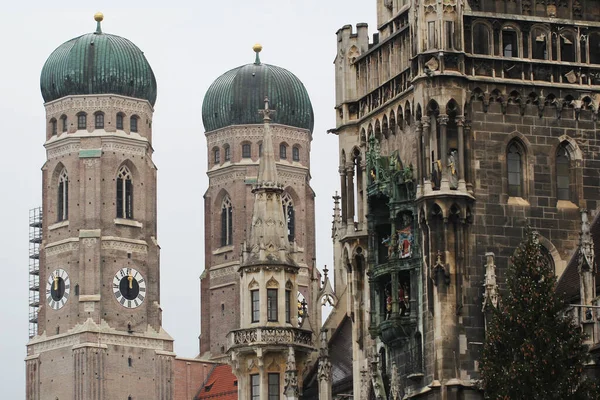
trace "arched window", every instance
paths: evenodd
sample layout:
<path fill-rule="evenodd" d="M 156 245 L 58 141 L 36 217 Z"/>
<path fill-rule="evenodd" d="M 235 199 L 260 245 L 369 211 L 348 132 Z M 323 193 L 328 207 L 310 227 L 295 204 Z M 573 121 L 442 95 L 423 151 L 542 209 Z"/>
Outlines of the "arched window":
<path fill-rule="evenodd" d="M 545 60 L 549 59 L 548 49 L 549 37 L 548 32 L 540 28 L 533 28 L 531 35 L 531 58 L 536 59 Z"/>
<path fill-rule="evenodd" d="M 571 201 L 570 192 L 570 161 L 568 152 L 564 146 L 560 146 L 557 153 L 556 160 L 556 174 L 557 196 L 557 200 L 564 200 Z"/>
<path fill-rule="evenodd" d="M 130 131 L 133 132 L 138 132 L 138 117 L 136 116 L 132 116 L 130 119 Z"/>
<path fill-rule="evenodd" d="M 66 169 L 63 169 L 60 174 L 58 179 L 57 208 L 57 220 L 60 221 L 68 220 L 68 175 Z"/>
<path fill-rule="evenodd" d="M 287 147 L 284 143 L 280 144 L 280 159 L 286 159 L 287 157 Z"/>
<path fill-rule="evenodd" d="M 52 118 L 50 122 L 51 126 L 51 135 L 55 136 L 56 134 L 57 136 L 57 122 L 55 118 Z"/>
<path fill-rule="evenodd" d="M 230 147 L 227 143 L 224 147 L 224 161 L 230 161 L 231 157 L 231 154 Z"/>
<path fill-rule="evenodd" d="M 227 196 L 223 201 L 221 209 L 221 246 L 227 246 L 232 244 L 232 227 L 233 223 L 232 214 L 232 206 L 231 199 Z"/>
<path fill-rule="evenodd" d="M 512 197 L 523 197 L 523 169 L 522 165 L 523 157 L 523 150 L 515 141 L 509 145 L 507 155 L 508 186 L 508 195 Z"/>
<path fill-rule="evenodd" d="M 502 28 L 502 39 L 503 57 L 519 57 L 518 38 L 518 32 L 513 28 L 508 26 Z"/>
<path fill-rule="evenodd" d="M 62 115 L 61 117 L 62 125 L 62 132 L 67 132 L 68 126 L 67 121 L 67 117 L 66 115 Z"/>
<path fill-rule="evenodd" d="M 104 129 L 104 113 L 100 112 L 96 112 L 95 115 L 95 129 Z"/>
<path fill-rule="evenodd" d="M 572 62 L 576 62 L 576 44 L 577 44 L 574 33 L 568 31 L 559 34 L 560 42 L 560 52 L 562 61 Z"/>
<path fill-rule="evenodd" d="M 116 129 L 123 130 L 124 128 L 124 114 L 122 113 L 118 113 L 116 117 Z"/>
<path fill-rule="evenodd" d="M 251 156 L 251 145 L 247 143 L 243 143 L 245 144 L 242 144 L 242 158 L 250 158 Z"/>
<path fill-rule="evenodd" d="M 288 235 L 288 239 L 290 243 L 294 241 L 295 237 L 295 212 L 294 208 L 293 201 L 289 193 L 285 193 L 282 197 L 282 201 L 284 216 L 287 221 Z"/>
<path fill-rule="evenodd" d="M 77 124 L 78 130 L 87 129 L 87 117 L 86 113 L 82 112 L 78 114 L 77 115 Z"/>
<path fill-rule="evenodd" d="M 491 54 L 490 47 L 490 28 L 484 24 L 480 23 L 473 26 L 473 54 Z"/>
<path fill-rule="evenodd" d="M 220 164 L 220 150 L 219 148 L 215 148 L 213 153 L 214 155 L 214 164 Z"/>
<path fill-rule="evenodd" d="M 133 192 L 132 175 L 127 166 L 122 166 L 118 171 L 116 183 L 116 194 L 117 218 L 133 219 Z"/>
<path fill-rule="evenodd" d="M 292 149 L 292 157 L 293 161 L 300 161 L 299 148 L 296 146 L 295 145 Z"/>

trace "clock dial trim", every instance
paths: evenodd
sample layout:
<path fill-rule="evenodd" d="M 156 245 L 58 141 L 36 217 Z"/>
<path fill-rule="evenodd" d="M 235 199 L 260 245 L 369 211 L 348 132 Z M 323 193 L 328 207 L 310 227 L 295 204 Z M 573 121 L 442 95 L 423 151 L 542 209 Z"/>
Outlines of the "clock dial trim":
<path fill-rule="evenodd" d="M 70 278 L 67 272 L 63 268 L 59 268 L 51 272 L 46 283 L 46 300 L 49 307 L 53 310 L 57 311 L 64 307 L 70 296 L 70 290 L 71 286 L 70 282 Z"/>
<path fill-rule="evenodd" d="M 113 277 L 112 288 L 116 301 L 124 307 L 131 309 L 141 306 L 145 299 L 146 295 L 146 282 L 142 274 L 134 268 L 128 267 L 124 267 L 117 271 Z"/>

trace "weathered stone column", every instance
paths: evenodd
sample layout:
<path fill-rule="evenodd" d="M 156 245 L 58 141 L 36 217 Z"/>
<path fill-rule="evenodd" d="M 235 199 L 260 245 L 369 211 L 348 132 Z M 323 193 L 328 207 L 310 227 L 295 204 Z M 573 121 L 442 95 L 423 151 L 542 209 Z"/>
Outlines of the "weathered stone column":
<path fill-rule="evenodd" d="M 417 195 L 423 194 L 421 193 L 423 182 L 423 166 L 424 162 L 423 145 L 423 129 L 422 122 L 418 121 L 416 123 L 417 145 Z"/>
<path fill-rule="evenodd" d="M 461 116 L 456 118 L 458 137 L 458 164 L 459 162 L 458 171 L 458 191 L 466 191 L 465 170 L 464 154 L 465 154 L 464 129 L 464 118 L 465 117 Z"/>
<path fill-rule="evenodd" d="M 296 370 L 295 353 L 293 347 L 289 346 L 288 349 L 288 356 L 286 364 L 285 381 L 284 393 L 286 400 L 298 400 L 299 392 L 298 387 L 297 368 Z"/>
<path fill-rule="evenodd" d="M 447 166 L 448 151 L 447 144 L 447 130 L 448 116 L 445 114 L 440 114 L 438 118 L 438 123 L 440 126 L 440 158 L 442 167 L 441 176 L 441 190 L 450 190 L 448 173 Z"/>
<path fill-rule="evenodd" d="M 345 224 L 347 219 L 347 194 L 346 175 L 346 171 L 344 165 L 339 168 L 342 199 L 341 203 L 342 223 Z"/>
<path fill-rule="evenodd" d="M 431 163 L 430 156 L 431 152 L 430 150 L 431 146 L 430 139 L 430 121 L 428 116 L 423 116 L 421 120 L 422 122 L 422 130 L 424 138 L 425 157 L 424 158 L 425 165 L 423 170 L 424 172 L 424 194 L 431 193 L 432 189 L 431 178 Z"/>
<path fill-rule="evenodd" d="M 329 359 L 328 350 L 327 329 L 323 328 L 321 330 L 321 341 L 318 370 L 319 392 L 319 400 L 332 400 L 332 387 L 331 364 Z"/>
<path fill-rule="evenodd" d="M 347 187 L 346 191 L 347 203 L 347 223 L 350 229 L 353 231 L 354 223 L 354 216 L 355 212 L 354 207 L 354 164 L 350 161 L 346 166 L 346 175 Z"/>

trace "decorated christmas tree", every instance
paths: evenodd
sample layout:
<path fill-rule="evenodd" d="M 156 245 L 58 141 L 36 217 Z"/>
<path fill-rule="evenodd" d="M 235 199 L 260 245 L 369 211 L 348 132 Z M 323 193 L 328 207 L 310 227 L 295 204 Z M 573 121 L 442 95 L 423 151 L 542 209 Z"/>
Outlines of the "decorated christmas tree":
<path fill-rule="evenodd" d="M 528 227 L 525 238 L 510 261 L 506 277 L 506 289 L 501 296 L 497 307 L 488 306 L 489 317 L 482 359 L 480 365 L 482 386 L 486 399 L 519 400 L 524 399 L 539 400 L 562 399 L 599 399 L 600 395 L 595 385 L 584 377 L 584 369 L 588 356 L 587 347 L 583 344 L 584 336 L 579 326 L 569 317 L 565 316 L 565 304 L 555 292 L 556 278 L 546 258 L 542 255 L 537 233 Z"/>

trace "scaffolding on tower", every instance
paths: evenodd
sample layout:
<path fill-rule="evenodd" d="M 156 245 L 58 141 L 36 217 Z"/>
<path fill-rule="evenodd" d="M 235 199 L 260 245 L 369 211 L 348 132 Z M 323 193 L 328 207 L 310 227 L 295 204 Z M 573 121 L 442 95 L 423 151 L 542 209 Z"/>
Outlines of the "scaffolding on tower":
<path fill-rule="evenodd" d="M 29 214 L 29 337 L 31 338 L 37 335 L 38 321 L 38 314 L 40 303 L 40 296 L 39 267 L 40 245 L 42 241 L 42 208 L 39 207 L 30 209 Z"/>

